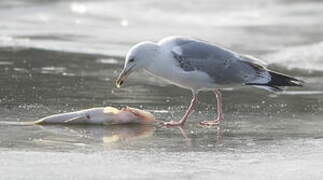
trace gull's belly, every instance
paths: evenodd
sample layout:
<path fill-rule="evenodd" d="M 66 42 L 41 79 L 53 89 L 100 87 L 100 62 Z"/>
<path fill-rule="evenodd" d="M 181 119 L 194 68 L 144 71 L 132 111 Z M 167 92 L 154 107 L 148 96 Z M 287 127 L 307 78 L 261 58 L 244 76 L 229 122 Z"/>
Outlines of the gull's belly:
<path fill-rule="evenodd" d="M 198 71 L 192 71 L 188 72 L 182 71 L 173 76 L 172 81 L 177 85 L 190 89 L 197 90 L 197 91 L 203 89 L 212 89 L 216 88 L 216 85 L 212 80 L 206 73 Z"/>
<path fill-rule="evenodd" d="M 147 71 L 154 75 L 172 84 L 182 87 L 182 88 L 191 89 L 195 91 L 205 90 L 210 89 L 221 88 L 222 86 L 215 83 L 214 82 L 208 75 L 209 74 L 199 71 L 183 71 L 182 69 L 178 68 L 172 68 L 174 69 L 167 72 L 162 72 L 154 71 L 156 72 Z"/>

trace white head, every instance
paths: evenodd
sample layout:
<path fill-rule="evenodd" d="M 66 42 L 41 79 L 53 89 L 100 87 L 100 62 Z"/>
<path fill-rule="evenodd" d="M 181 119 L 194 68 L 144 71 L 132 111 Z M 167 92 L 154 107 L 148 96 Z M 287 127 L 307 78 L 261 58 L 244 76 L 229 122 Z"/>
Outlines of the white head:
<path fill-rule="evenodd" d="M 143 69 L 144 68 L 148 66 L 152 62 L 158 51 L 159 45 L 155 43 L 149 41 L 145 41 L 137 44 L 132 47 L 128 52 L 126 56 L 124 67 L 118 78 L 116 82 L 117 87 L 119 88 L 124 82 L 131 73 L 137 70 Z"/>

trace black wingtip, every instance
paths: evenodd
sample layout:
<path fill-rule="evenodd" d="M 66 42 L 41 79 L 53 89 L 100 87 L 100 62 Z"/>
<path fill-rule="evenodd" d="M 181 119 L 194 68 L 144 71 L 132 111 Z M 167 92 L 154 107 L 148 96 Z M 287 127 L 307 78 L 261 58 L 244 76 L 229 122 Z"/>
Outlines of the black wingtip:
<path fill-rule="evenodd" d="M 290 86 L 299 87 L 303 87 L 305 82 L 301 80 L 297 79 L 281 73 L 270 71 L 268 71 L 271 77 L 271 79 L 269 82 L 265 83 L 247 83 L 244 85 L 252 85 L 260 87 L 268 90 L 271 91 L 278 92 L 283 90 L 279 87 Z"/>
<path fill-rule="evenodd" d="M 269 73 L 271 77 L 271 79 L 267 84 L 271 86 L 296 86 L 301 87 L 303 86 L 305 82 L 301 80 L 295 78 L 284 74 L 272 71 L 269 71 Z"/>

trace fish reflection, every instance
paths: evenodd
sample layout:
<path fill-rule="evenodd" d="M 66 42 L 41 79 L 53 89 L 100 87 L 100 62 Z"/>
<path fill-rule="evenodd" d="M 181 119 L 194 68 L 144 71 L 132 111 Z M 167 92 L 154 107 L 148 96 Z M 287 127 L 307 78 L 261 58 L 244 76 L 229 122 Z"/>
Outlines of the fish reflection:
<path fill-rule="evenodd" d="M 129 124 L 123 125 L 101 126 L 83 126 L 79 125 L 67 126 L 58 125 L 48 126 L 39 126 L 45 131 L 50 134 L 42 139 L 42 142 L 60 141 L 65 142 L 73 142 L 77 143 L 81 142 L 86 144 L 95 143 L 99 143 L 108 144 L 120 142 L 124 141 L 135 140 L 152 136 L 156 129 L 154 126 L 149 125 Z"/>
<path fill-rule="evenodd" d="M 156 129 L 156 128 L 152 126 L 136 125 L 128 125 L 124 126 L 120 125 L 118 125 L 112 128 L 114 129 L 111 131 L 111 135 L 107 136 L 104 136 L 102 139 L 104 143 L 112 143 L 120 141 L 131 140 L 132 140 L 149 137 L 152 136 Z"/>

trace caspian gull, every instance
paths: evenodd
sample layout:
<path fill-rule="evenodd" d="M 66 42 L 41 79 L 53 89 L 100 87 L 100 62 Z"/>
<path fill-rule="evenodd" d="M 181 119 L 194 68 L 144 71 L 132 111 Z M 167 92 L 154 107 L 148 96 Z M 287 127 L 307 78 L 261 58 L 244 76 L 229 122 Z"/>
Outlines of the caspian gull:
<path fill-rule="evenodd" d="M 197 102 L 197 96 L 199 91 L 206 90 L 213 90 L 216 96 L 217 102 L 217 116 L 215 120 L 211 121 L 206 121 L 199 123 L 202 125 L 216 126 L 224 119 L 222 108 L 222 96 L 219 89 L 241 85 L 250 85 L 262 88 L 271 91 L 281 91 L 280 86 L 302 86 L 303 82 L 295 78 L 276 72 L 267 69 L 260 60 L 249 56 L 239 54 L 230 50 L 214 45 L 204 41 L 181 37 L 168 37 L 156 43 L 148 41 L 142 42 L 135 45 L 128 51 L 125 61 L 124 68 L 116 81 L 117 87 L 120 87 L 132 71 L 143 69 L 171 83 L 184 88 L 192 90 L 193 97 L 190 105 L 182 119 L 178 121 L 165 122 L 164 125 L 169 126 L 183 126 L 185 122 L 194 109 Z"/>

